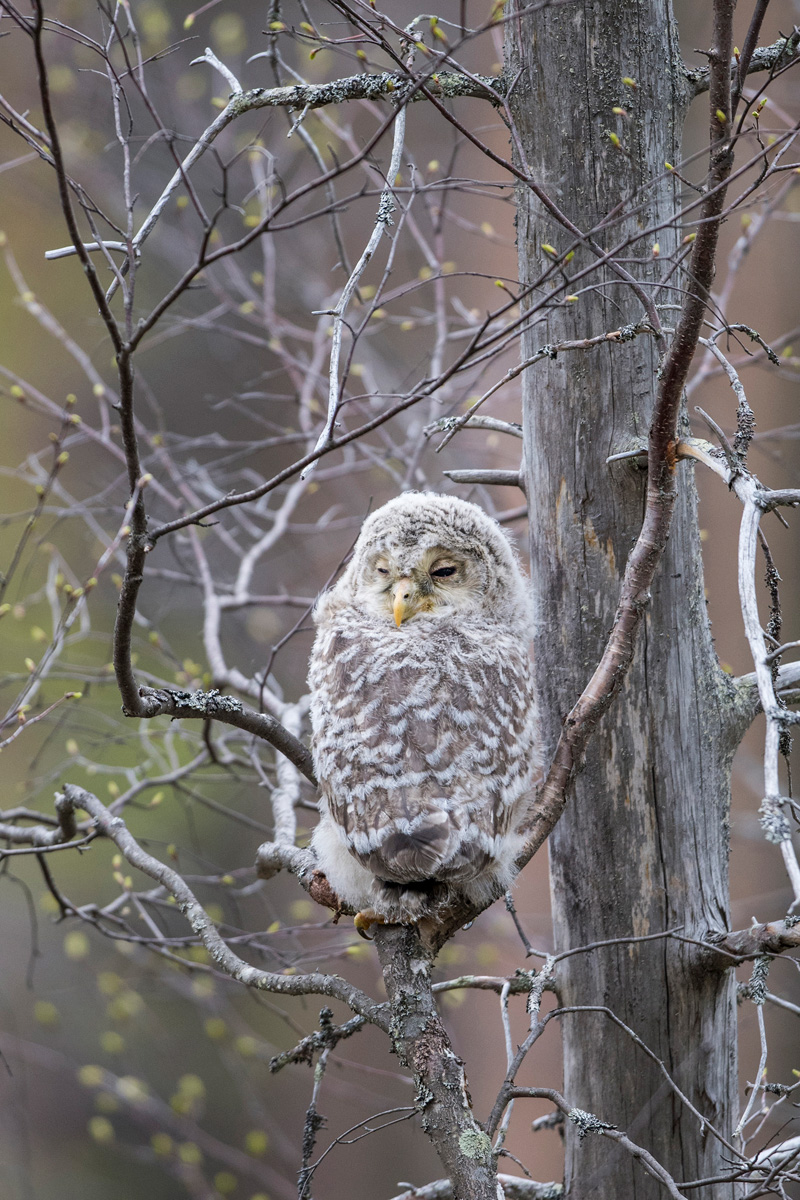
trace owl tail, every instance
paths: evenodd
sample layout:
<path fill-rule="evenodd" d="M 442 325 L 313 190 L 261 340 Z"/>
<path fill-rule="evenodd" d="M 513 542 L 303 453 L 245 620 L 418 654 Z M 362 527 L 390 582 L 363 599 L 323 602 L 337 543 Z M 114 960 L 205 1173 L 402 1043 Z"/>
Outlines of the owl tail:
<path fill-rule="evenodd" d="M 379 847 L 362 860 L 369 871 L 382 883 L 389 885 L 403 885 L 413 888 L 423 888 L 438 881 L 450 849 L 450 830 L 440 822 L 434 823 L 420 823 L 411 831 L 394 830 L 383 838 Z"/>

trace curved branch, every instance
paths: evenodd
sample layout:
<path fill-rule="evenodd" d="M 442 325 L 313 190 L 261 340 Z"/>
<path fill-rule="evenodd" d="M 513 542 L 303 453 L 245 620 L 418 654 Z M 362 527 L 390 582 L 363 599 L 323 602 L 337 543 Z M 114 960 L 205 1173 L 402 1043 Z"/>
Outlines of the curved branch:
<path fill-rule="evenodd" d="M 699 340 L 715 266 L 716 252 L 733 155 L 728 134 L 730 127 L 730 83 L 727 65 L 731 57 L 733 3 L 715 5 L 713 47 L 710 56 L 710 138 L 708 192 L 701 207 L 701 216 L 688 270 L 695 285 L 687 297 L 662 370 L 649 436 L 647 497 L 645 515 L 640 534 L 627 562 L 614 624 L 599 665 L 566 720 L 546 779 L 537 796 L 530 818 L 528 842 L 516 865 L 521 869 L 549 836 L 564 808 L 569 788 L 590 735 L 620 689 L 633 658 L 636 636 L 650 597 L 650 588 L 665 548 L 677 494 L 675 459 L 678 420 L 684 384 Z"/>
<path fill-rule="evenodd" d="M 0 838 L 18 844 L 23 844 L 34 847 L 48 848 L 70 842 L 78 836 L 78 827 L 74 813 L 74 806 L 63 797 L 57 796 L 55 805 L 57 817 L 57 824 L 54 828 L 41 825 L 26 827 L 8 824 L 7 822 L 0 823 Z"/>
<path fill-rule="evenodd" d="M 165 715 L 175 719 L 213 719 L 243 730 L 267 742 L 289 759 L 313 786 L 317 785 L 311 753 L 304 744 L 272 716 L 246 708 L 237 698 L 222 695 L 216 690 L 191 692 L 160 688 L 141 687 L 137 689 L 138 706 L 136 712 L 124 708 L 125 715 L 146 718 Z"/>
<path fill-rule="evenodd" d="M 64 789 L 64 798 L 70 805 L 84 809 L 91 816 L 98 833 L 112 840 L 128 862 L 161 885 L 175 898 L 181 911 L 219 969 L 236 981 L 258 990 L 287 995 L 320 994 L 339 1000 L 354 1012 L 383 1029 L 388 1030 L 385 1008 L 359 989 L 337 976 L 318 973 L 290 976 L 261 970 L 251 965 L 234 953 L 220 935 L 216 927 L 185 881 L 178 873 L 143 850 L 120 817 L 112 814 L 96 797 L 79 786 L 67 784 Z"/>

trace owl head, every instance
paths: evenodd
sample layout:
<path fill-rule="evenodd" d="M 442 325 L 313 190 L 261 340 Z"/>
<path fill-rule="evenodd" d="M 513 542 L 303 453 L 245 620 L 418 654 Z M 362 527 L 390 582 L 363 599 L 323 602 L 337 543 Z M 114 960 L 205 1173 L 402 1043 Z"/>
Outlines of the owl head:
<path fill-rule="evenodd" d="M 501 527 L 475 504 L 447 495 L 408 492 L 394 499 L 366 518 L 355 546 L 351 562 L 333 589 L 319 602 L 318 619 L 344 604 L 355 607 L 411 633 L 415 619 L 422 615 L 443 616 L 456 612 L 515 629 L 526 636 L 529 623 L 529 605 L 527 583 L 513 548 Z"/>

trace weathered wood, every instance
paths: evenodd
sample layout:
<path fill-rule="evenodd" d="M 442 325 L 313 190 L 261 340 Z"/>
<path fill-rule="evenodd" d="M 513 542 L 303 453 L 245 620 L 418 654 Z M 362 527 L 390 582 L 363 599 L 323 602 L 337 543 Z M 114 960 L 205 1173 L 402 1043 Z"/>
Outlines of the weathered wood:
<path fill-rule="evenodd" d="M 565 813 L 550 840 L 552 889 L 558 950 L 602 939 L 647 934 L 681 925 L 691 937 L 727 927 L 729 771 L 735 742 L 728 718 L 734 691 L 717 664 L 706 614 L 692 466 L 681 462 L 672 531 L 630 674 L 591 743 Z M 680 234 L 675 230 L 645 231 L 674 215 L 678 198 L 665 162 L 680 162 L 680 133 L 689 95 L 667 0 L 587 0 L 583 3 L 542 9 L 507 25 L 512 110 L 531 175 L 577 227 L 593 233 L 602 250 L 638 237 L 622 254 L 626 267 L 658 303 L 680 303 L 680 293 L 654 290 Z M 653 339 L 641 339 L 539 363 L 523 375 L 525 458 L 536 617 L 536 675 L 547 751 L 553 751 L 561 726 L 598 660 L 615 613 L 622 568 L 642 522 L 645 474 L 629 461 L 606 465 L 605 458 L 647 436 L 656 388 L 657 353 Z M 699 1110 L 722 1131 L 731 1131 L 737 1106 L 735 1006 L 731 973 L 708 971 L 691 945 L 665 941 L 602 950 L 569 958 L 558 978 L 563 1004 L 610 1006 L 653 1050 Z M 651 1152 L 677 1180 L 714 1176 L 722 1165 L 723 1149 L 682 1106 L 657 1069 L 602 1017 L 583 1014 L 563 1020 L 567 1102 L 616 1125 Z M 591 336 L 643 318 L 642 300 L 603 266 L 577 301 L 557 308 L 525 337 L 523 358 L 541 344 Z M 567 1129 L 566 1195 L 650 1200 L 660 1189 L 622 1150 Z M 525 185 L 520 185 L 518 228 L 521 283 L 532 283 L 548 260 L 543 244 L 565 251 L 574 240 Z M 582 244 L 569 268 L 579 270 L 593 261 L 593 250 Z M 614 210 L 622 219 L 596 228 Z M 714 1200 L 735 1192 L 716 1185 Z"/>

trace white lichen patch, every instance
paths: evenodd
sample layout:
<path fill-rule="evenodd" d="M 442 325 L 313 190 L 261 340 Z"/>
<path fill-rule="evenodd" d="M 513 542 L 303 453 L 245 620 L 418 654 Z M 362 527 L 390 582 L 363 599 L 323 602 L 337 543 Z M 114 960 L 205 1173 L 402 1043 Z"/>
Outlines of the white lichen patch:
<path fill-rule="evenodd" d="M 465 1130 L 459 1137 L 459 1148 L 464 1155 L 469 1158 L 487 1165 L 491 1162 L 492 1144 L 487 1134 L 480 1130 Z"/>

